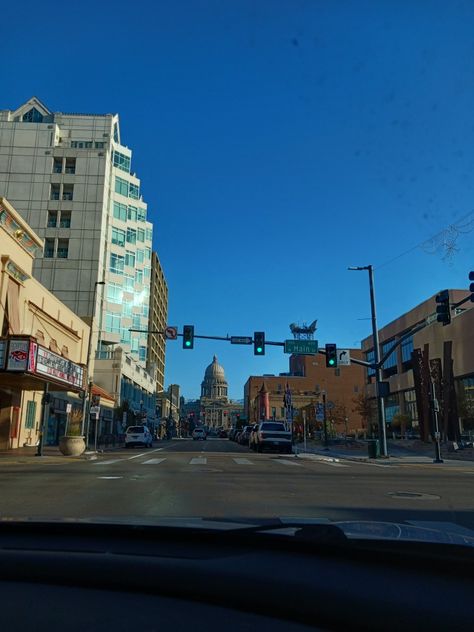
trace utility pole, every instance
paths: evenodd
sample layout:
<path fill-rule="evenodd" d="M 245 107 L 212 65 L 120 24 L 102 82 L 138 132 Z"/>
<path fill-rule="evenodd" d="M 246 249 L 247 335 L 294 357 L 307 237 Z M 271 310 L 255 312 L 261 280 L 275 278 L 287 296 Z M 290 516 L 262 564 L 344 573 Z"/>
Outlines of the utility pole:
<path fill-rule="evenodd" d="M 367 270 L 369 274 L 369 281 L 371 308 L 372 334 L 374 349 L 374 363 L 376 367 L 375 371 L 376 383 L 376 394 L 378 414 L 379 439 L 381 443 L 381 452 L 382 456 L 388 456 L 386 433 L 385 413 L 384 402 L 381 391 L 382 373 L 382 369 L 380 365 L 380 352 L 378 330 L 376 312 L 376 306 L 373 267 L 372 265 L 347 268 L 350 270 Z"/>
<path fill-rule="evenodd" d="M 39 440 L 35 456 L 43 456 L 43 450 L 44 444 L 47 425 L 46 412 L 46 408 L 49 404 L 49 400 L 50 396 L 48 390 L 48 383 L 45 381 L 42 399 L 42 403 L 40 423 L 39 432 Z"/>
<path fill-rule="evenodd" d="M 433 416 L 434 424 L 435 450 L 435 458 L 433 459 L 433 463 L 443 463 L 441 456 L 440 437 L 438 415 L 439 411 L 439 403 L 436 397 L 436 392 L 435 383 L 432 376 L 430 376 L 430 391 L 431 407 Z"/>

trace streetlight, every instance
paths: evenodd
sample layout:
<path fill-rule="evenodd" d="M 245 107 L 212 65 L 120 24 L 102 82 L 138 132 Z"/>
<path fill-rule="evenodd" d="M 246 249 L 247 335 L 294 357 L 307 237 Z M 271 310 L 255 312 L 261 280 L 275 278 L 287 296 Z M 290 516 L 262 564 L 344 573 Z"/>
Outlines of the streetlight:
<path fill-rule="evenodd" d="M 373 266 L 369 265 L 367 266 L 357 266 L 349 267 L 348 270 L 355 271 L 367 270 L 369 274 L 370 297 L 371 303 L 371 309 L 372 331 L 374 347 L 374 360 L 376 367 L 375 373 L 376 379 L 376 394 L 378 411 L 379 433 L 379 437 L 381 440 L 381 455 L 388 456 L 386 434 L 384 402 L 381 395 L 382 370 L 379 366 L 380 356 L 379 340 L 376 313 L 376 307 L 374 283 Z"/>
<path fill-rule="evenodd" d="M 92 348 L 93 329 L 95 312 L 96 310 L 96 305 L 97 285 L 105 285 L 105 281 L 96 281 L 94 284 L 93 299 L 91 319 L 89 340 L 86 361 L 86 370 L 88 383 L 86 392 L 84 394 L 81 434 L 84 435 L 86 423 L 87 407 L 90 398 L 92 387 L 92 381 L 90 375 L 90 363 Z M 86 445 L 88 445 L 88 437 L 86 437 Z"/>

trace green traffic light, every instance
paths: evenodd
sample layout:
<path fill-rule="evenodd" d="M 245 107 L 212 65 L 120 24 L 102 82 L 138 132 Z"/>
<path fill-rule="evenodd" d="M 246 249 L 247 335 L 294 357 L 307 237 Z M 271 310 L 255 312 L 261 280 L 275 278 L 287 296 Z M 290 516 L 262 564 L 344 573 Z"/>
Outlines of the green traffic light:
<path fill-rule="evenodd" d="M 263 351 L 262 347 L 257 347 L 257 353 L 262 353 L 262 349 Z"/>
<path fill-rule="evenodd" d="M 335 363 L 334 359 L 330 358 L 332 359 L 329 359 L 329 363 L 331 366 L 335 364 Z"/>
<path fill-rule="evenodd" d="M 185 344 L 188 348 L 191 344 L 191 342 L 190 341 L 186 341 Z"/>

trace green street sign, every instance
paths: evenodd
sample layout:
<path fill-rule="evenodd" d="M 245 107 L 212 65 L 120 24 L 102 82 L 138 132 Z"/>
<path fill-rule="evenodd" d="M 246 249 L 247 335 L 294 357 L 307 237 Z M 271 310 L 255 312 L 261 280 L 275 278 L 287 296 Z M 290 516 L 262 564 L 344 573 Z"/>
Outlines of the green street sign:
<path fill-rule="evenodd" d="M 292 340 L 285 340 L 284 347 L 284 352 L 289 354 L 308 355 L 313 355 L 318 353 L 318 340 Z"/>

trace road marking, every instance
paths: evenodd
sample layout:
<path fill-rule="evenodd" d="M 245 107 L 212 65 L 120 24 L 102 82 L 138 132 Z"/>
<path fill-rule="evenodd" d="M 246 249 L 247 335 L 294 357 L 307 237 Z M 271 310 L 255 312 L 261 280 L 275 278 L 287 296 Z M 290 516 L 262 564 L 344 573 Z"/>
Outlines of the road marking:
<path fill-rule="evenodd" d="M 236 464 L 243 465 L 251 465 L 255 464 L 253 462 L 246 458 L 233 458 L 233 460 Z"/>
<path fill-rule="evenodd" d="M 149 453 L 140 453 L 142 454 L 138 454 L 127 458 L 127 460 L 131 460 L 136 458 L 140 458 L 139 457 L 147 455 Z"/>
<path fill-rule="evenodd" d="M 351 466 L 345 464 L 334 462 L 324 461 L 320 461 L 325 465 L 327 465 L 333 467 L 340 467 L 347 468 Z"/>
<path fill-rule="evenodd" d="M 294 461 L 283 459 L 275 459 L 275 463 L 276 462 L 286 465 L 299 466 L 301 466 L 302 468 L 303 464 L 296 461 Z"/>
<path fill-rule="evenodd" d="M 112 480 L 121 479 L 124 477 L 120 476 L 102 476 L 97 478 L 105 480 Z"/>
<path fill-rule="evenodd" d="M 150 459 L 144 462 L 142 462 L 142 464 L 155 465 L 160 463 L 166 460 L 166 458 L 153 458 L 155 459 Z"/>
<path fill-rule="evenodd" d="M 122 460 L 123 459 L 112 459 L 114 460 L 110 460 L 100 461 L 93 464 L 94 465 L 98 466 L 99 465 L 107 465 L 116 463 Z"/>
<path fill-rule="evenodd" d="M 194 459 L 193 457 L 189 463 L 191 465 L 203 465 L 207 464 L 207 458 L 203 457 L 195 457 Z"/>

